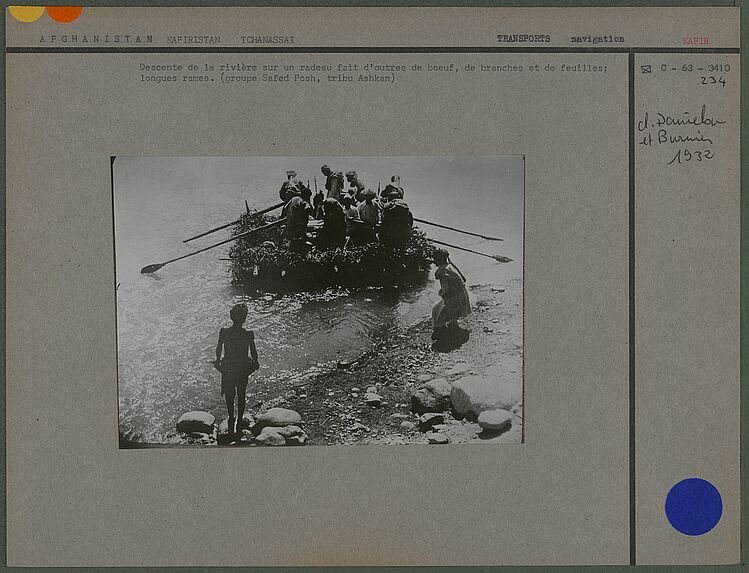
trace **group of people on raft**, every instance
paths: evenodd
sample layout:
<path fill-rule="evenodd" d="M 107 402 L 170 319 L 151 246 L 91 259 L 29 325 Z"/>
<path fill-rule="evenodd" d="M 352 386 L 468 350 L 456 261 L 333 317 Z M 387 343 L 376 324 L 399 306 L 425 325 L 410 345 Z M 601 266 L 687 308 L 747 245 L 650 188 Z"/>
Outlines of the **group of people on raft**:
<path fill-rule="evenodd" d="M 314 246 L 323 250 L 349 245 L 356 246 L 378 241 L 392 248 L 403 246 L 409 239 L 413 225 L 413 217 L 408 205 L 404 200 L 404 192 L 397 175 L 393 175 L 390 182 L 379 194 L 365 186 L 355 171 L 349 171 L 345 174 L 333 171 L 328 165 L 322 165 L 321 172 L 326 177 L 325 186 L 326 194 L 321 189 L 315 194 L 297 178 L 296 172 L 292 170 L 286 172 L 287 177 L 278 193 L 285 204 L 282 213 L 286 220 L 283 238 L 288 241 L 291 249 L 298 252 L 306 252 Z M 310 218 L 323 221 L 313 246 L 308 240 L 307 229 Z"/>

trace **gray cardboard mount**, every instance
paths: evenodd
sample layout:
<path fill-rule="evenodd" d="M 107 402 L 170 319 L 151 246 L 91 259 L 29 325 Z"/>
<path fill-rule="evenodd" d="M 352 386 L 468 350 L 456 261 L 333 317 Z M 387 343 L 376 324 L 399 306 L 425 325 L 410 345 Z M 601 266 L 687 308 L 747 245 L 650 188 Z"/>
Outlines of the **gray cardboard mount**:
<path fill-rule="evenodd" d="M 63 28 L 46 17 L 28 24 L 6 15 L 6 45 L 18 49 L 6 55 L 7 564 L 33 566 L 306 565 L 475 565 L 632 564 L 672 564 L 727 564 L 739 562 L 739 58 L 737 53 L 517 52 L 420 53 L 411 46 L 497 47 L 497 33 L 516 30 L 554 37 L 552 47 L 572 48 L 571 35 L 611 32 L 627 37 L 625 47 L 682 47 L 685 34 L 709 36 L 717 49 L 739 47 L 737 8 L 638 9 L 178 8 L 86 8 L 79 19 Z M 525 155 L 525 442 L 521 445 L 462 447 L 354 447 L 230 450 L 118 450 L 110 156 L 384 155 Z M 429 63 L 541 65 L 539 73 L 460 76 L 403 73 L 388 88 L 289 85 L 227 86 L 140 83 L 140 63 L 222 63 L 229 57 L 263 63 Z M 631 146 L 629 126 L 644 114 L 698 109 L 705 103 L 727 122 L 716 140 L 716 158 L 708 165 L 667 166 L 668 152 Z M 388 53 L 134 53 L 101 41 L 105 35 L 152 34 L 155 46 L 169 46 L 169 35 L 221 34 L 226 47 L 240 47 L 242 34 L 293 34 L 299 46 L 396 46 L 405 50 Z M 711 480 L 723 495 L 723 517 L 713 532 L 689 538 L 671 528 L 663 512 L 664 495 L 680 479 L 697 476 Z M 700 74 L 635 78 L 634 102 L 629 90 L 632 72 L 646 65 L 676 67 L 685 64 L 733 66 L 727 86 L 707 92 L 694 84 Z M 564 64 L 606 66 L 606 73 L 550 73 Z M 80 45 L 83 34 L 100 35 L 96 46 Z M 95 47 L 100 51 L 34 51 L 44 49 Z"/>

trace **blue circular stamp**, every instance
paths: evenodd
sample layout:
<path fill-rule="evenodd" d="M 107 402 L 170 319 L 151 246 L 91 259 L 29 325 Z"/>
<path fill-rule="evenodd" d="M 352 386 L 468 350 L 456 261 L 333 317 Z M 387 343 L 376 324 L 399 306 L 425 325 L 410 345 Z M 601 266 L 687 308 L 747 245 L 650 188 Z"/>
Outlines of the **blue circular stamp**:
<path fill-rule="evenodd" d="M 665 512 L 668 520 L 672 527 L 683 534 L 693 536 L 703 535 L 713 529 L 721 519 L 723 507 L 721 495 L 713 484 L 706 480 L 699 478 L 689 478 L 681 481 L 673 486 L 666 497 L 665 506 Z"/>

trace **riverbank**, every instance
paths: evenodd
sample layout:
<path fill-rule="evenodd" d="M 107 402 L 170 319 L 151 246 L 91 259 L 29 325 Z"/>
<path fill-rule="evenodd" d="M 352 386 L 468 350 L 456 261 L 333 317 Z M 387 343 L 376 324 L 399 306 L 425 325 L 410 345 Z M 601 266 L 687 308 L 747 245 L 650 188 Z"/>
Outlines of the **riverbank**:
<path fill-rule="evenodd" d="M 282 394 L 262 404 L 262 409 L 279 406 L 293 410 L 301 414 L 309 445 L 393 444 L 429 443 L 430 433 L 419 429 L 425 425 L 412 410 L 412 395 L 425 384 L 449 387 L 470 377 L 485 379 L 490 388 L 494 382 L 505 390 L 509 385 L 520 399 L 510 407 L 511 423 L 501 430 L 483 429 L 472 415 L 462 416 L 449 407 L 430 429 L 447 437 L 447 443 L 522 442 L 522 281 L 514 280 L 505 285 L 474 285 L 470 288 L 473 313 L 460 323 L 470 333 L 467 342 L 448 353 L 432 350 L 431 326 L 427 318 L 403 329 L 390 331 L 377 341 L 374 348 L 360 356 L 340 361 L 335 369 L 313 375 Z"/>

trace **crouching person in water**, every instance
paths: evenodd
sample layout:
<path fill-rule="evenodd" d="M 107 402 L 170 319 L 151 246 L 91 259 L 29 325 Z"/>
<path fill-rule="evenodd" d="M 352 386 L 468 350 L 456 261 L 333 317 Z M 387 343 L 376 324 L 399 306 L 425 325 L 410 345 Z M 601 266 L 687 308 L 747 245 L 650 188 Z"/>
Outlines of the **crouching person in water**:
<path fill-rule="evenodd" d="M 230 317 L 233 323 L 231 327 L 220 329 L 218 343 L 216 350 L 216 360 L 214 364 L 221 373 L 221 393 L 225 398 L 229 417 L 228 424 L 228 434 L 235 434 L 235 420 L 237 420 L 236 429 L 238 433 L 243 418 L 246 402 L 246 391 L 249 375 L 259 368 L 258 357 L 254 339 L 254 331 L 242 328 L 248 313 L 247 305 L 237 304 L 230 309 Z M 234 417 L 234 400 L 236 394 L 237 400 L 237 418 Z"/>
<path fill-rule="evenodd" d="M 442 249 L 436 249 L 434 256 L 434 263 L 438 266 L 434 277 L 440 281 L 440 287 L 439 294 L 441 299 L 432 309 L 433 340 L 435 349 L 449 350 L 453 347 L 458 347 L 468 340 L 468 331 L 459 327 L 457 319 L 468 316 L 471 312 L 471 308 L 468 294 L 463 278 L 448 266 L 449 258 L 448 252 Z"/>

